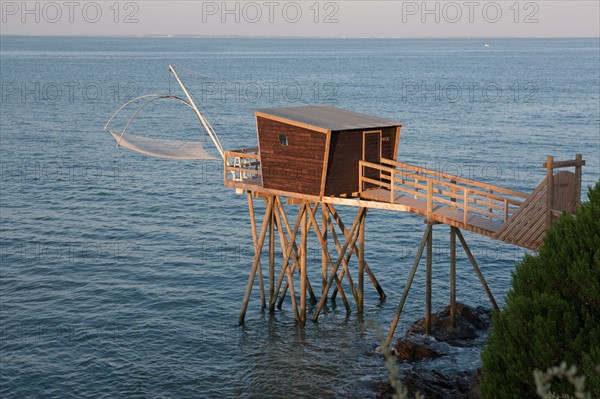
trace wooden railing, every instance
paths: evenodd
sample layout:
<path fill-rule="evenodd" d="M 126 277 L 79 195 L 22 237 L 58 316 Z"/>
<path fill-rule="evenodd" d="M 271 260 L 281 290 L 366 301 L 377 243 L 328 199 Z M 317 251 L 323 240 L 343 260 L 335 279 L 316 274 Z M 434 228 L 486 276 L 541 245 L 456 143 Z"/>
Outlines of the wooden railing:
<path fill-rule="evenodd" d="M 499 221 L 503 223 L 513 214 L 528 196 L 528 194 L 460 177 L 447 174 L 441 172 L 382 158 L 380 164 L 363 161 L 359 162 L 359 188 L 361 192 L 374 188 L 383 188 L 390 191 L 389 202 L 394 203 L 402 200 L 398 195 L 426 202 L 426 216 L 431 219 L 434 209 L 441 206 L 462 212 L 464 224 L 468 223 L 469 216 L 473 215 Z M 379 174 L 379 179 L 373 178 L 377 170 Z"/>
<path fill-rule="evenodd" d="M 244 148 L 236 150 L 224 152 L 225 159 L 224 168 L 224 177 L 225 181 L 234 181 L 238 182 L 251 181 L 262 178 L 261 177 L 260 157 L 258 153 L 258 148 Z"/>

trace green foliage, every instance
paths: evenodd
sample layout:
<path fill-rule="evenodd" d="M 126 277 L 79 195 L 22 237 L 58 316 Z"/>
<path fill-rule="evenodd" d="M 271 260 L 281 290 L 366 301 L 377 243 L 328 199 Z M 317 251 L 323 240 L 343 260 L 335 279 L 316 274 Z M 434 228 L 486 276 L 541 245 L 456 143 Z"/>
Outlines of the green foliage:
<path fill-rule="evenodd" d="M 542 247 L 537 255 L 525 257 L 513 274 L 512 289 L 508 292 L 505 309 L 495 315 L 487 344 L 482 353 L 484 371 L 481 386 L 482 398 L 531 398 L 536 396 L 536 389 L 532 374 L 535 369 L 545 369 L 549 366 L 563 362 L 577 365 L 585 377 L 586 385 L 594 397 L 600 397 L 600 375 L 597 368 L 600 364 L 600 181 L 588 193 L 588 201 L 579 208 L 575 218 L 565 214 L 547 233 Z M 567 380 L 559 380 L 552 387 L 553 393 L 561 396 L 574 390 Z"/>

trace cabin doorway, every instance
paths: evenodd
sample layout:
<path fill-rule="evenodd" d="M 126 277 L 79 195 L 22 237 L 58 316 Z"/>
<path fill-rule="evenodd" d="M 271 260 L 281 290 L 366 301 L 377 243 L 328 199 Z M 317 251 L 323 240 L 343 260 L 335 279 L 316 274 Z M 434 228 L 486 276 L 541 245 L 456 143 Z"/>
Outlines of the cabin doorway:
<path fill-rule="evenodd" d="M 374 131 L 363 131 L 363 152 L 362 157 L 363 161 L 380 164 L 382 152 L 382 130 L 378 130 Z M 381 179 L 381 171 L 371 168 L 367 168 L 363 172 L 365 177 L 380 181 Z M 368 188 L 377 187 L 377 185 L 370 183 L 366 183 L 364 188 Z"/>

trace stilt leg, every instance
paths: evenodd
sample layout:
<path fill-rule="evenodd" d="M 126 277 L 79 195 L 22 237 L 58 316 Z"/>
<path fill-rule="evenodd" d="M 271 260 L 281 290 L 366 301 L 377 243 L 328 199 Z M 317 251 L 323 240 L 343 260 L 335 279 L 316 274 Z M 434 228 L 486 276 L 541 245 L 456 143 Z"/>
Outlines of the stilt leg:
<path fill-rule="evenodd" d="M 339 276 L 340 281 L 343 281 L 344 277 L 346 276 L 350 286 L 353 296 L 357 302 L 357 294 L 350 274 L 345 271 L 349 269 L 349 263 L 352 255 L 352 251 L 349 251 L 342 262 L 342 270 Z M 342 252 L 342 245 L 338 239 L 336 234 L 335 229 L 332 223 L 330 223 L 331 236 L 332 236 L 335 246 L 339 256 Z M 335 300 L 338 290 L 336 285 L 330 299 Z"/>
<path fill-rule="evenodd" d="M 316 321 L 321 310 L 324 305 L 327 298 L 327 294 L 334 280 L 337 280 L 337 271 L 343 259 L 345 252 L 349 246 L 355 245 L 357 238 L 356 229 L 360 220 L 364 213 L 364 208 L 360 209 L 350 230 L 350 234 L 349 235 L 351 239 L 347 239 L 343 247 L 340 255 L 334 266 L 332 271 L 333 275 L 329 277 L 327 285 L 324 291 L 320 301 L 316 309 L 313 321 Z M 342 294 L 341 286 L 342 285 L 338 285 L 338 289 Z M 350 308 L 347 306 L 347 312 L 350 312 Z"/>
<path fill-rule="evenodd" d="M 306 321 L 306 285 L 307 277 L 306 273 L 307 261 L 307 247 L 308 225 L 307 220 L 309 215 L 305 215 L 302 217 L 301 236 L 301 244 L 300 267 L 300 321 L 301 325 L 304 325 Z M 310 207 L 310 205 L 305 205 L 306 207 Z"/>
<path fill-rule="evenodd" d="M 333 277 L 336 283 L 336 287 L 338 287 L 340 291 L 340 295 L 345 306 L 348 313 L 350 310 L 350 308 L 343 290 L 341 283 L 341 279 L 338 278 L 336 269 L 334 269 L 334 265 L 332 261 L 328 252 L 325 253 L 327 263 L 331 269 Z M 325 244 L 324 243 L 320 230 L 313 210 L 309 207 L 307 211 L 321 245 Z M 327 293 L 324 289 L 323 294 L 326 298 Z"/>
<path fill-rule="evenodd" d="M 273 205 L 274 201 L 274 197 L 270 197 L 268 201 L 267 209 L 262 223 L 260 236 L 258 240 L 257 245 L 255 245 L 255 253 L 251 270 L 246 289 L 245 295 L 243 300 L 242 307 L 239 318 L 240 325 L 244 322 L 245 315 L 250 297 L 251 292 L 253 283 L 260 260 L 262 249 L 268 226 L 268 222 Z"/>
<path fill-rule="evenodd" d="M 456 300 L 456 227 L 450 225 L 450 315 L 451 329 L 454 330 L 455 326 Z"/>
<path fill-rule="evenodd" d="M 258 246 L 257 245 L 257 237 L 255 215 L 253 202 L 252 195 L 248 191 L 247 196 L 249 208 L 249 213 L 251 224 L 253 243 L 254 247 Z M 262 309 L 266 307 L 265 297 L 264 284 L 261 264 L 259 259 L 258 267 L 258 271 L 259 287 L 261 299 Z M 269 216 L 268 223 L 271 224 L 271 216 Z"/>
<path fill-rule="evenodd" d="M 427 228 L 429 232 L 427 240 L 426 268 L 426 319 L 425 326 L 426 324 L 425 334 L 430 336 L 431 332 L 431 308 L 432 286 L 432 225 L 429 223 Z"/>
<path fill-rule="evenodd" d="M 364 248 L 365 230 L 365 226 L 366 212 L 364 212 L 360 222 L 359 229 L 358 259 L 358 301 L 357 306 L 359 315 L 363 313 L 364 301 L 364 262 Z"/>
<path fill-rule="evenodd" d="M 485 280 L 471 252 L 460 230 L 457 227 L 456 232 L 458 237 L 462 245 L 464 250 L 468 257 L 483 287 L 486 292 L 491 303 L 495 311 L 499 311 L 499 308 Z"/>
<path fill-rule="evenodd" d="M 321 229 L 322 233 L 323 240 L 322 240 L 324 244 L 321 245 L 322 249 L 322 254 L 321 258 L 322 262 L 322 266 L 321 270 L 322 276 L 322 291 L 325 289 L 327 281 L 327 260 L 326 258 L 328 254 L 328 250 L 327 241 L 328 239 L 327 228 L 329 221 L 329 214 L 326 205 L 323 203 L 321 203 L 322 219 Z"/>
<path fill-rule="evenodd" d="M 378 282 L 371 270 L 367 262 L 365 260 L 364 265 L 365 269 L 372 283 L 376 289 L 380 296 L 380 300 L 384 300 L 386 298 L 386 294 Z M 327 208 L 328 207 L 333 217 L 336 221 L 341 230 L 347 240 L 349 235 L 348 232 L 332 204 L 327 204 Z M 357 249 L 353 247 L 352 251 L 358 255 Z"/>
<path fill-rule="evenodd" d="M 275 285 L 275 237 L 274 233 L 275 223 L 275 219 L 274 215 L 275 211 L 275 203 L 272 208 L 270 220 L 269 231 L 269 304 L 273 301 Z"/>
<path fill-rule="evenodd" d="M 278 280 L 275 289 L 275 294 L 269 307 L 273 307 L 276 301 L 276 297 L 280 290 L 283 279 L 287 271 L 288 263 L 293 250 L 293 245 L 300 223 L 303 211 L 299 212 L 293 229 L 290 235 L 290 241 L 288 241 L 282 233 L 282 219 L 288 220 L 284 212 L 278 197 L 276 197 L 276 213 L 275 211 L 276 222 L 279 228 L 280 233 L 280 237 L 282 240 L 282 246 L 285 250 L 283 255 L 284 259 Z"/>
<path fill-rule="evenodd" d="M 423 236 L 418 250 L 409 275 L 406 282 L 401 299 L 393 320 L 385 342 L 385 346 L 389 346 L 391 342 L 406 300 L 413 280 L 417 270 L 424 248 L 427 243 L 431 230 L 431 225 L 428 224 L 425 231 Z"/>
<path fill-rule="evenodd" d="M 300 256 L 300 252 L 296 246 L 295 242 L 291 242 L 293 263 L 292 275 L 296 268 L 300 270 L 299 260 Z M 274 205 L 281 211 L 281 218 L 283 219 L 287 232 L 291 237 L 292 233 L 283 205 L 278 197 L 277 198 L 278 202 Z M 286 256 L 288 244 L 284 233 L 282 233 L 281 221 L 279 218 L 279 210 L 276 214 L 278 226 L 280 226 L 280 240 L 283 242 L 282 247 L 286 248 L 283 253 L 284 258 Z M 310 296 L 311 303 L 316 303 L 317 300 L 309 280 L 307 278 L 306 283 L 307 289 Z M 278 308 L 281 309 L 288 287 L 288 283 L 286 282 L 283 287 L 282 293 L 278 302 Z M 282 268 L 275 295 L 279 295 L 279 291 L 282 279 L 284 269 Z M 294 227 L 294 231 L 297 231 L 298 227 L 298 219 Z"/>

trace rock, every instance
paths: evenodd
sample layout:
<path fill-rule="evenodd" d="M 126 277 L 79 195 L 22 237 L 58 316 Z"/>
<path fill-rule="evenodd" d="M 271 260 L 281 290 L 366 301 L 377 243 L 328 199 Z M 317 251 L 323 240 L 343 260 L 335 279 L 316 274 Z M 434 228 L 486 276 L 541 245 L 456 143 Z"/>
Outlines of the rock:
<path fill-rule="evenodd" d="M 458 399 L 475 399 L 480 396 L 471 396 L 476 384 L 478 387 L 477 371 L 467 372 L 460 372 L 455 378 L 451 378 L 441 372 L 420 367 L 413 369 L 413 371 L 402 380 L 409 392 L 409 396 L 412 398 L 417 391 L 421 392 L 427 399 L 445 399 L 449 398 Z"/>
<path fill-rule="evenodd" d="M 482 307 L 473 308 L 462 304 L 457 304 L 456 308 L 455 327 L 452 328 L 450 317 L 449 306 L 439 313 L 432 314 L 431 321 L 432 329 L 431 334 L 436 340 L 447 343 L 453 346 L 463 347 L 472 345 L 472 340 L 477 337 L 478 331 L 487 329 L 491 323 L 490 310 Z M 412 327 L 407 331 L 407 335 L 416 334 L 423 334 L 425 331 L 425 317 L 414 323 Z"/>
<path fill-rule="evenodd" d="M 425 336 L 425 319 L 421 319 L 414 323 L 403 338 L 399 339 L 392 351 L 400 361 L 412 364 L 412 369 L 400 376 L 403 383 L 409 391 L 409 397 L 413 397 L 418 390 L 429 399 L 445 398 L 468 399 L 480 399 L 479 382 L 482 370 L 455 370 L 447 373 L 433 369 L 429 366 L 430 359 L 453 354 L 453 347 L 467 347 L 477 345 L 476 337 L 491 325 L 491 310 L 481 307 L 474 308 L 458 303 L 456 309 L 455 328 L 451 326 L 448 306 L 442 311 L 432 315 L 432 327 L 431 336 Z M 384 384 L 377 397 L 383 399 L 392 398 L 392 390 L 390 384 Z"/>
<path fill-rule="evenodd" d="M 391 351 L 399 360 L 410 362 L 426 359 L 436 358 L 447 354 L 447 350 L 434 340 L 423 335 L 411 335 L 398 340 L 395 346 Z"/>

